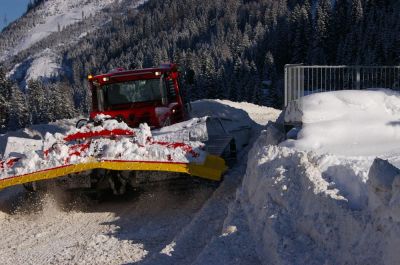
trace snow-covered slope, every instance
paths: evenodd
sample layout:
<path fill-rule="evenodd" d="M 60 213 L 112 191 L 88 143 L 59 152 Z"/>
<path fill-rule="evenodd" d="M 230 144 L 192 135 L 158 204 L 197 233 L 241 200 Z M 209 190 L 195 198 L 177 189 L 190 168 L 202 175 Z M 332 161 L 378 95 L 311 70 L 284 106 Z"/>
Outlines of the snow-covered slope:
<path fill-rule="evenodd" d="M 47 0 L 42 3 L 30 11 L 0 34 L 0 62 L 4 62 L 10 69 L 8 76 L 24 84 L 30 79 L 42 79 L 57 78 L 60 72 L 63 73 L 68 72 L 68 69 L 63 69 L 62 62 L 64 49 L 69 49 L 77 42 L 86 35 L 99 29 L 103 24 L 108 22 L 111 16 L 110 9 L 119 10 L 118 5 L 121 4 L 127 5 L 131 10 L 146 2 L 146 0 L 137 0 L 128 2 L 119 0 Z"/>
<path fill-rule="evenodd" d="M 49 1 L 45 1 L 34 10 L 35 14 L 35 22 L 30 27 L 25 30 L 27 31 L 19 36 L 19 44 L 14 47 L 10 47 L 0 54 L 0 59 L 3 59 L 9 56 L 16 55 L 21 51 L 28 48 L 34 44 L 50 35 L 52 33 L 62 29 L 67 26 L 78 22 L 90 16 L 94 15 L 102 9 L 115 1 L 113 0 L 71 0 L 67 1 L 61 0 L 51 0 Z"/>
<path fill-rule="evenodd" d="M 34 80 L 42 78 L 48 79 L 49 78 L 58 76 L 61 70 L 61 57 L 51 50 L 51 49 L 47 48 L 39 53 L 35 55 L 30 57 L 22 63 L 18 63 L 8 74 L 8 76 L 18 80 L 25 79 L 26 81 L 30 80 Z"/>

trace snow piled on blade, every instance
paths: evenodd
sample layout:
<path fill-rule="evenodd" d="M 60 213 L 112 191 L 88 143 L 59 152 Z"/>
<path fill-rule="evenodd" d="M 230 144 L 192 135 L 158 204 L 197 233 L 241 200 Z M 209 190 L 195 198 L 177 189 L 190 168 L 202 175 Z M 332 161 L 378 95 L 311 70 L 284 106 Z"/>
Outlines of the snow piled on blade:
<path fill-rule="evenodd" d="M 19 160 L 13 161 L 7 160 L 1 164 L 5 165 L 0 168 L 1 178 L 6 178 L 12 176 L 17 176 L 43 170 L 74 164 L 87 163 L 94 160 L 99 161 L 113 160 L 120 161 L 143 161 L 154 162 L 187 163 L 191 162 L 200 164 L 204 162 L 206 155 L 203 143 L 197 141 L 179 142 L 175 142 L 159 141 L 153 138 L 150 128 L 147 124 L 141 124 L 139 128 L 135 129 L 130 128 L 124 123 L 112 119 L 104 120 L 109 117 L 103 115 L 95 119 L 99 124 L 90 123 L 80 129 L 74 128 L 69 131 L 66 138 L 63 134 L 46 134 L 42 150 L 26 152 Z M 80 136 L 77 138 L 73 138 L 66 140 L 68 137 L 76 135 Z"/>
<path fill-rule="evenodd" d="M 116 119 L 111 119 L 111 116 L 102 114 L 95 116 L 94 121 L 96 123 L 89 123 L 81 128 L 73 128 L 66 134 L 68 135 L 77 134 L 75 133 L 80 133 L 97 132 L 107 130 L 111 131 L 112 130 L 118 130 L 116 129 L 131 131 L 132 133 L 135 132 L 135 129 L 130 128 L 126 123 L 117 121 Z"/>

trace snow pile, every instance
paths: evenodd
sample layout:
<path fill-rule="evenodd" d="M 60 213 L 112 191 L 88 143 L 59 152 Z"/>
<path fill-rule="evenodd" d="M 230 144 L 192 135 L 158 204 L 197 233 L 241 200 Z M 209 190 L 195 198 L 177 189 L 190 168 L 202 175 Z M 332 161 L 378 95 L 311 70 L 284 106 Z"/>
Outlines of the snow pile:
<path fill-rule="evenodd" d="M 395 165 L 400 166 L 400 118 L 400 94 L 394 91 L 381 89 L 382 90 L 352 91 L 338 91 L 314 94 L 304 97 L 301 104 L 303 110 L 289 113 L 289 119 L 302 120 L 303 125 L 297 136 L 296 140 L 287 140 L 279 145 L 305 151 L 312 151 L 309 156 L 327 181 L 331 183 L 331 187 L 339 190 L 347 199 L 352 208 L 363 208 L 367 203 L 368 197 L 366 184 L 370 167 L 377 156 L 388 160 Z"/>
<path fill-rule="evenodd" d="M 195 139 L 200 141 L 204 141 L 208 139 L 207 127 L 206 125 L 207 121 L 207 117 L 203 117 L 201 118 L 193 118 L 187 121 L 185 121 L 155 130 L 153 133 L 154 138 L 160 141 L 189 141 Z"/>
<path fill-rule="evenodd" d="M 353 156 L 384 155 L 397 154 L 400 149 L 400 94 L 394 91 L 386 90 L 364 91 L 348 91 L 338 91 L 312 94 L 303 98 L 302 103 L 302 111 L 292 112 L 290 114 L 289 120 L 302 120 L 303 126 L 295 141 L 291 140 L 286 141 L 283 145 L 301 150 L 313 150 L 319 153 L 331 153 L 340 155 Z"/>
<path fill-rule="evenodd" d="M 269 107 L 257 105 L 252 103 L 244 102 L 235 102 L 227 100 L 215 100 L 216 103 L 220 103 L 221 104 L 226 105 L 237 110 L 245 110 L 251 120 L 257 124 L 261 125 L 265 125 L 270 121 L 275 121 L 280 112 L 279 110 Z M 234 115 L 238 120 L 242 120 L 243 122 L 243 120 L 238 114 Z M 196 106 L 193 108 L 196 109 Z M 218 113 L 218 110 L 214 110 L 217 111 Z"/>
<path fill-rule="evenodd" d="M 15 140 L 20 138 L 31 139 L 35 139 L 37 140 L 44 139 L 45 134 L 50 133 L 54 134 L 57 133 L 66 133 L 71 128 L 75 125 L 79 118 L 80 117 L 72 119 L 65 119 L 59 120 L 55 122 L 51 122 L 47 124 L 43 124 L 33 125 L 31 127 L 8 132 L 4 135 L 0 135 L 0 158 L 2 153 L 4 158 L 9 156 L 10 152 L 7 152 L 6 148 L 12 152 L 16 152 L 21 153 L 25 149 L 24 147 L 27 143 L 23 140 L 24 144 L 15 144 L 16 142 L 9 138 L 15 137 Z M 39 148 L 34 150 L 41 149 Z"/>
<path fill-rule="evenodd" d="M 334 183 L 325 176 L 316 163 L 314 153 L 295 150 L 275 145 L 282 136 L 279 129 L 271 124 L 257 141 L 249 154 L 249 161 L 241 192 L 239 196 L 247 214 L 251 231 L 257 243 L 257 251 L 265 264 L 396 264 L 400 257 L 397 247 L 399 243 L 400 233 L 399 221 L 400 217 L 400 171 L 385 161 L 377 159 L 371 169 L 365 186 L 366 192 L 366 202 L 355 210 L 347 198 L 354 192 L 349 190 L 347 194 L 336 188 Z M 342 178 L 346 179 L 346 172 L 342 171 Z"/>
<path fill-rule="evenodd" d="M 238 105 L 231 101 L 227 100 L 200 100 L 192 103 L 192 109 L 190 113 L 192 117 L 202 117 L 206 116 L 213 117 L 217 117 L 221 119 L 228 119 L 232 120 L 236 122 L 236 126 L 239 125 L 250 126 L 254 124 L 254 120 L 250 116 L 252 112 L 251 110 L 257 108 L 260 110 L 264 108 L 253 104 L 247 103 L 246 111 L 243 111 Z M 271 108 L 265 108 L 267 110 L 271 110 Z M 267 114 L 264 116 L 268 116 Z"/>
<path fill-rule="evenodd" d="M 67 135 L 71 135 L 79 133 L 88 133 L 93 132 L 91 133 L 107 130 L 109 131 L 114 130 L 125 130 L 129 132 L 134 133 L 136 132 L 135 129 L 130 128 L 126 123 L 117 121 L 116 119 L 112 119 L 112 117 L 108 115 L 100 114 L 94 118 L 94 123 L 89 123 L 79 129 L 74 127 L 70 129 L 70 130 L 67 134 Z M 63 137 L 62 135 L 58 135 L 58 137 Z"/>

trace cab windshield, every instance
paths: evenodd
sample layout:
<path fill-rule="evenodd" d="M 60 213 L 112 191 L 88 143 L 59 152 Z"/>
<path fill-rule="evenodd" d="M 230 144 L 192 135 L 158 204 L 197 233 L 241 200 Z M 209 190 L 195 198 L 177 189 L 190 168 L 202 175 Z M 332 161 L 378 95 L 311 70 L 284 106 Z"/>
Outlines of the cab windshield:
<path fill-rule="evenodd" d="M 102 87 L 104 98 L 104 103 L 105 107 L 124 104 L 143 102 L 154 101 L 161 101 L 163 96 L 162 94 L 165 87 L 164 81 L 161 79 L 150 79 L 146 80 L 139 80 L 103 85 Z"/>

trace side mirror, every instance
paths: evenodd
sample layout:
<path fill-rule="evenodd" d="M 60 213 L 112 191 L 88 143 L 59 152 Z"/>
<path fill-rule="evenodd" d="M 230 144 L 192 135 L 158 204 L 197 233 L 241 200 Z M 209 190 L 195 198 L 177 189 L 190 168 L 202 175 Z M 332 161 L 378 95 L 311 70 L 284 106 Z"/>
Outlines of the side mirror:
<path fill-rule="evenodd" d="M 193 69 L 190 69 L 186 71 L 186 80 L 185 80 L 187 84 L 192 85 L 194 84 L 194 81 L 195 73 Z"/>

